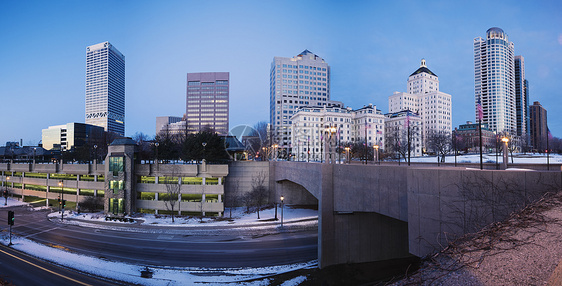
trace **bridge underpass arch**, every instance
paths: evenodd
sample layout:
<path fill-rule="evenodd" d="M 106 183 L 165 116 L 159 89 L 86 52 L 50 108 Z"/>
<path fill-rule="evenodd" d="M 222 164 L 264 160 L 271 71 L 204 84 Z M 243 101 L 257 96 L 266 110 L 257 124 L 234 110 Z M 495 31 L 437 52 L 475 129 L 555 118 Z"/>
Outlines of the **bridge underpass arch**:
<path fill-rule="evenodd" d="M 299 205 L 314 206 L 317 210 L 318 206 L 318 199 L 309 191 L 302 185 L 287 179 L 277 180 L 275 186 L 275 193 L 277 198 L 284 197 L 284 203 L 286 204 Z"/>

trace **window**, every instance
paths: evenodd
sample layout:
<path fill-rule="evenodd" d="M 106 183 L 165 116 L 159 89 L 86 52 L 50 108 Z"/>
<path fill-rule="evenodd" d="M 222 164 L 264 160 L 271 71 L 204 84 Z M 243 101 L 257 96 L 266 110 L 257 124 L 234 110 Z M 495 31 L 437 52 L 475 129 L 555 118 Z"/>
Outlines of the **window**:
<path fill-rule="evenodd" d="M 119 172 L 123 172 L 124 168 L 124 157 L 110 157 L 109 160 L 109 171 L 113 173 L 113 176 L 117 176 Z"/>
<path fill-rule="evenodd" d="M 114 191 L 113 192 L 114 194 L 118 194 L 119 190 L 122 190 L 123 188 L 123 180 L 119 180 L 119 181 L 112 180 L 111 182 L 110 180 L 110 189 Z"/>

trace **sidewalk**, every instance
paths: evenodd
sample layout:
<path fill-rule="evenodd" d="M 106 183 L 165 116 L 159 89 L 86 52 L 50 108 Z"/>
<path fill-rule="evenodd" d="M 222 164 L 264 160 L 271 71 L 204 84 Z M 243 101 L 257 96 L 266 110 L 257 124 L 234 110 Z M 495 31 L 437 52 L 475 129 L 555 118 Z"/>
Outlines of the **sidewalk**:
<path fill-rule="evenodd" d="M 194 218 L 177 217 L 172 225 L 170 217 L 163 217 L 156 219 L 149 217 L 131 217 L 136 221 L 132 223 L 128 222 L 106 221 L 103 215 L 99 214 L 79 214 L 69 211 L 65 211 L 63 224 L 75 225 L 92 228 L 121 231 L 148 233 L 183 234 L 188 233 L 192 235 L 242 234 L 265 235 L 280 233 L 307 231 L 317 231 L 318 223 L 318 217 L 308 215 L 313 212 L 306 213 L 301 216 L 297 215 L 283 221 L 283 227 L 281 227 L 280 219 L 276 221 L 265 212 L 261 220 L 236 217 L 229 219 L 224 219 L 217 221 L 207 218 L 202 219 Z M 61 223 L 60 218 L 61 216 L 59 212 L 54 212 L 48 215 L 49 220 L 56 223 Z M 256 214 L 250 214 L 246 216 L 256 216 Z"/>

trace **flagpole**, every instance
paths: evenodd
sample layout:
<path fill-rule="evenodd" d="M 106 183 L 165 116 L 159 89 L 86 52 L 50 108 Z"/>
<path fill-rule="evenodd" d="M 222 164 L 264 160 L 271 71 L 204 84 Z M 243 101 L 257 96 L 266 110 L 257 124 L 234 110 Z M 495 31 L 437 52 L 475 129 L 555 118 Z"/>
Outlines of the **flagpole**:
<path fill-rule="evenodd" d="M 548 127 L 547 128 L 547 151 L 546 149 L 547 155 L 547 170 L 550 170 L 549 161 L 549 156 L 550 152 L 549 147 L 549 143 L 550 131 Z"/>
<path fill-rule="evenodd" d="M 482 145 L 482 124 L 483 114 L 483 110 L 480 99 L 479 97 L 477 107 L 479 123 L 479 137 L 480 157 L 480 167 L 481 171 L 483 168 L 483 164 Z"/>
<path fill-rule="evenodd" d="M 364 148 L 365 164 L 367 164 L 367 120 L 365 117 L 365 143 Z"/>

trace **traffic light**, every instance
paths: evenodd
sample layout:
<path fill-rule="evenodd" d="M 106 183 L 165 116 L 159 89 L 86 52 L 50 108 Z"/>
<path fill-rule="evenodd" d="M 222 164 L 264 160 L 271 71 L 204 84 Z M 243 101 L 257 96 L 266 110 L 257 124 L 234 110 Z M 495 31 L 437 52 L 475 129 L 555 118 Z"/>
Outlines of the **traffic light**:
<path fill-rule="evenodd" d="M 62 200 L 62 206 L 63 208 L 66 207 L 66 200 Z"/>
<path fill-rule="evenodd" d="M 14 215 L 14 211 L 8 211 L 8 225 L 14 225 L 15 218 Z"/>

